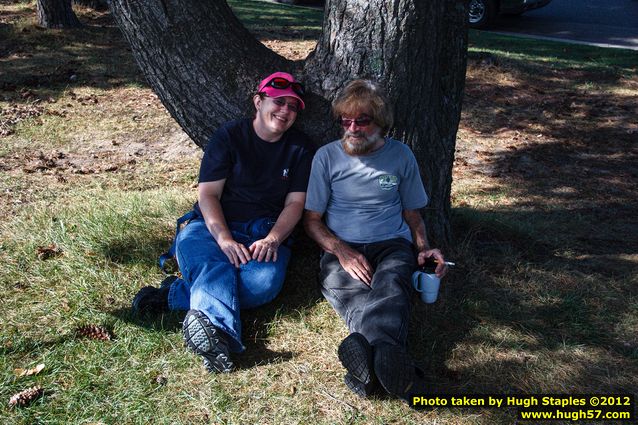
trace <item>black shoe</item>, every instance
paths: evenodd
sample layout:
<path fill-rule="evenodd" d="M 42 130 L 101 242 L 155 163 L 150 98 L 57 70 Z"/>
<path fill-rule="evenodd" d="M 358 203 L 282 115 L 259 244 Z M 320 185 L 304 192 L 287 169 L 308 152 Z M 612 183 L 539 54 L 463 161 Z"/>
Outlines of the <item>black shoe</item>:
<path fill-rule="evenodd" d="M 177 280 L 177 276 L 172 275 L 165 278 L 161 283 L 159 288 L 148 286 L 144 287 L 137 293 L 132 302 L 132 308 L 134 313 L 139 314 L 144 314 L 151 313 L 156 314 L 169 311 L 168 301 L 169 289 L 172 283 Z"/>
<path fill-rule="evenodd" d="M 186 315 L 183 324 L 183 334 L 187 347 L 204 358 L 204 364 L 208 371 L 212 373 L 226 373 L 230 372 L 234 369 L 234 365 L 230 358 L 229 348 L 225 337 L 222 332 L 213 325 L 205 314 L 197 310 L 189 310 Z"/>
<path fill-rule="evenodd" d="M 343 340 L 338 349 L 338 356 L 342 364 L 347 370 L 344 381 L 348 388 L 361 397 L 367 397 L 373 394 L 377 388 L 377 384 L 373 369 L 373 355 L 372 348 L 364 336 L 356 332 L 351 334 Z"/>
<path fill-rule="evenodd" d="M 360 397 L 365 398 L 378 394 L 378 385 L 376 380 L 366 384 L 360 381 L 349 372 L 344 375 L 344 382 L 349 389 Z"/>
<path fill-rule="evenodd" d="M 352 376 L 364 384 L 369 384 L 374 380 L 373 365 L 373 357 L 372 348 L 364 336 L 356 332 L 349 335 L 340 344 L 338 350 L 338 357 L 342 364 Z"/>
<path fill-rule="evenodd" d="M 134 313 L 139 314 L 148 314 L 146 313 L 156 314 L 169 311 L 168 301 L 169 287 L 162 287 L 158 288 L 151 286 L 147 286 L 142 288 L 141 288 L 132 301 L 132 308 Z"/>
<path fill-rule="evenodd" d="M 390 394 L 408 402 L 413 394 L 423 394 L 426 389 L 424 378 L 417 374 L 417 369 L 412 359 L 403 347 L 386 344 L 381 344 L 374 347 L 374 371 L 382 387 Z"/>
<path fill-rule="evenodd" d="M 169 287 L 171 286 L 174 281 L 178 279 L 178 277 L 174 275 L 168 275 L 160 284 L 160 288 Z"/>

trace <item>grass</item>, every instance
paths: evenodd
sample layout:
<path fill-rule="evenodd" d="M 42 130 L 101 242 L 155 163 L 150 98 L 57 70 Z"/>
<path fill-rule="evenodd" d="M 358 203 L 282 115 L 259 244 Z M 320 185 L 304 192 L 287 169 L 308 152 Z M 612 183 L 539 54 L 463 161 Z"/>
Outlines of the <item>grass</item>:
<path fill-rule="evenodd" d="M 469 51 L 471 55 L 479 56 L 483 53 L 489 53 L 508 60 L 517 62 L 523 66 L 531 66 L 537 69 L 578 69 L 608 73 L 636 74 L 638 71 L 635 51 L 624 49 L 609 49 L 577 44 L 570 44 L 538 39 L 502 35 L 483 31 L 470 30 L 470 38 Z"/>
<path fill-rule="evenodd" d="M 286 35 L 296 40 L 308 38 L 313 39 L 317 39 L 321 31 L 323 16 L 323 11 L 318 9 L 261 1 L 249 1 L 232 0 L 227 2 L 232 8 L 235 13 L 250 30 L 257 33 L 275 33 L 279 35 L 279 39 L 286 38 Z"/>
<path fill-rule="evenodd" d="M 163 278 L 154 262 L 171 240 L 174 220 L 194 202 L 200 151 L 185 137 L 144 82 L 117 30 L 107 15 L 80 8 L 78 13 L 87 26 L 73 31 L 41 31 L 33 26 L 34 3 L 26 0 L 3 4 L 0 26 L 0 125 L 0 199 L 0 291 L 0 422 L 14 424 L 105 423 L 390 423 L 511 424 L 516 412 L 511 409 L 438 409 L 415 413 L 396 400 L 356 398 L 345 386 L 335 349 L 347 331 L 316 288 L 317 247 L 302 237 L 281 294 L 271 305 L 243 314 L 246 353 L 238 357 L 239 371 L 221 376 L 207 374 L 196 356 L 183 349 L 179 313 L 144 319 L 130 315 L 131 296 L 143 285 L 155 285 Z M 444 282 L 436 305 L 415 304 L 409 347 L 431 382 L 433 393 L 637 393 L 638 335 L 636 187 L 635 108 L 638 97 L 637 52 L 525 40 L 472 32 L 464 111 L 458 137 L 452 199 L 455 242 L 449 257 L 460 264 Z M 283 38 L 291 50 L 308 51 L 320 27 L 318 11 L 259 2 L 230 2 L 238 14 L 262 39 Z M 43 386 L 46 394 L 27 408 L 9 409 L 7 401 L 14 393 L 34 385 Z M 80 338 L 75 329 L 88 323 L 105 326 L 116 336 L 111 342 Z M 42 362 L 46 369 L 34 376 L 16 376 L 15 368 L 29 369 Z M 269 28 L 260 27 L 254 11 L 268 14 Z M 300 26 L 281 28 L 292 19 Z"/>

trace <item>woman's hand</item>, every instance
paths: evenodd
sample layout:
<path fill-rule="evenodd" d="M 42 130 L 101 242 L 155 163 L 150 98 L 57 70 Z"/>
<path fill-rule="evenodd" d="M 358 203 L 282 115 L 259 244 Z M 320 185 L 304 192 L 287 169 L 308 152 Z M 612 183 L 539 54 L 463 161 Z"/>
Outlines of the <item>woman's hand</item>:
<path fill-rule="evenodd" d="M 280 244 L 278 240 L 270 236 L 267 236 L 263 239 L 257 240 L 250 245 L 249 250 L 252 255 L 252 259 L 260 262 L 263 261 L 269 262 L 270 261 L 277 262 L 277 254 L 278 248 Z"/>
<path fill-rule="evenodd" d="M 221 238 L 217 241 L 220 248 L 228 258 L 235 267 L 239 268 L 241 264 L 246 264 L 251 258 L 250 253 L 246 247 L 242 244 L 237 242 L 231 238 Z"/>

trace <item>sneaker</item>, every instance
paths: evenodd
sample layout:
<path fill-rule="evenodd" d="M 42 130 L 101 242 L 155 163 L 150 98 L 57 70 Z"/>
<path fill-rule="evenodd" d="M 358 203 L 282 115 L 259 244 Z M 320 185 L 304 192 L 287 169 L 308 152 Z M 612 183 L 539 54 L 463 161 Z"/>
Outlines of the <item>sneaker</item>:
<path fill-rule="evenodd" d="M 191 350 L 204 358 L 204 364 L 207 370 L 212 373 L 226 373 L 230 372 L 234 369 L 234 365 L 230 358 L 229 347 L 223 332 L 214 326 L 205 314 L 198 310 L 189 310 L 186 315 L 183 324 L 183 333 L 186 345 Z"/>
<path fill-rule="evenodd" d="M 373 368 L 373 359 L 372 348 L 365 337 L 359 333 L 354 332 L 344 339 L 339 346 L 338 351 L 338 357 L 342 364 L 350 374 L 364 384 L 368 384 L 374 379 Z"/>
<path fill-rule="evenodd" d="M 139 314 L 157 314 L 169 311 L 168 298 L 170 286 L 177 278 L 177 276 L 167 276 L 161 283 L 159 288 L 148 286 L 144 287 L 137 293 L 132 302 L 132 308 L 134 313 Z"/>
<path fill-rule="evenodd" d="M 160 288 L 169 287 L 171 286 L 174 281 L 178 279 L 178 277 L 174 275 L 170 275 L 163 279 L 163 280 L 160 284 Z"/>
<path fill-rule="evenodd" d="M 343 340 L 338 349 L 338 356 L 342 364 L 347 370 L 344 381 L 348 387 L 359 396 L 366 397 L 372 394 L 375 390 L 377 386 L 373 368 L 373 355 L 372 348 L 364 336 L 356 332 L 351 334 Z"/>
<path fill-rule="evenodd" d="M 415 365 L 412 359 L 403 347 L 386 344 L 380 344 L 374 347 L 374 371 L 380 384 L 389 394 L 397 397 L 408 402 L 412 394 L 423 394 L 426 389 L 425 382 L 422 376 L 417 372 L 421 372 Z"/>
<path fill-rule="evenodd" d="M 349 372 L 344 375 L 344 382 L 347 387 L 353 392 L 359 396 L 363 398 L 367 398 L 379 394 L 378 389 L 378 385 L 376 379 L 368 384 L 364 384 L 364 383 L 360 381 Z"/>
<path fill-rule="evenodd" d="M 132 302 L 132 308 L 134 313 L 139 314 L 156 314 L 169 311 L 168 302 L 168 288 L 158 288 L 151 286 L 144 287 L 137 293 Z"/>

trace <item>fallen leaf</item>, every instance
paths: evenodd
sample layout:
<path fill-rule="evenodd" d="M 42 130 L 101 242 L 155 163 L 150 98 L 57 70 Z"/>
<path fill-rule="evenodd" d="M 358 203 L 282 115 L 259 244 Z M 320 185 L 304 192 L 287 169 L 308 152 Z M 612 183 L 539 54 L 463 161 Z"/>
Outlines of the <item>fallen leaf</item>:
<path fill-rule="evenodd" d="M 70 307 L 67 299 L 62 299 L 60 304 L 61 304 L 62 309 L 67 312 L 70 311 Z"/>
<path fill-rule="evenodd" d="M 29 369 L 25 369 L 19 368 L 14 369 L 14 374 L 19 377 L 35 375 L 41 372 L 45 367 L 46 366 L 42 363 L 40 364 L 39 364 L 33 368 Z"/>

